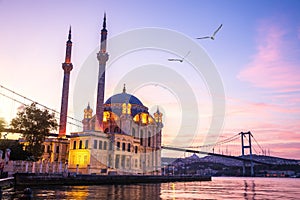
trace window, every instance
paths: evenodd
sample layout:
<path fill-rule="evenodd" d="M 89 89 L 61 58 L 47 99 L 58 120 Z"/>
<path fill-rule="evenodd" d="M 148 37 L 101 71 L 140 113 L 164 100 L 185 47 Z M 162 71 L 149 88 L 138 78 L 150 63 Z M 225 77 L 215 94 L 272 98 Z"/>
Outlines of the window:
<path fill-rule="evenodd" d="M 120 142 L 117 142 L 117 150 L 120 150 Z"/>
<path fill-rule="evenodd" d="M 152 132 L 148 131 L 148 147 L 152 146 L 151 145 L 151 133 Z"/>
<path fill-rule="evenodd" d="M 87 164 L 87 155 L 85 155 L 84 158 L 84 164 Z"/>
<path fill-rule="evenodd" d="M 121 158 L 121 168 L 124 169 L 125 167 L 125 155 L 122 155 Z"/>
<path fill-rule="evenodd" d="M 86 140 L 85 143 L 85 149 L 89 148 L 88 147 L 88 140 Z"/>
<path fill-rule="evenodd" d="M 94 149 L 97 149 L 98 144 L 96 143 L 99 141 L 95 140 L 94 141 Z"/>
<path fill-rule="evenodd" d="M 127 150 L 129 153 L 131 150 L 131 145 L 132 144 L 128 143 Z"/>
<path fill-rule="evenodd" d="M 113 145 L 111 141 L 109 143 L 109 150 L 113 150 Z"/>
<path fill-rule="evenodd" d="M 49 144 L 47 147 L 47 153 L 50 153 L 51 152 L 51 148 Z"/>
<path fill-rule="evenodd" d="M 140 144 L 143 145 L 143 136 L 144 138 L 143 134 L 143 130 L 141 130 L 140 133 Z"/>
<path fill-rule="evenodd" d="M 74 141 L 73 144 L 73 149 L 76 149 L 76 141 Z"/>
<path fill-rule="evenodd" d="M 143 138 L 140 138 L 140 145 L 143 145 Z"/>
<path fill-rule="evenodd" d="M 126 168 L 129 169 L 131 165 L 130 158 L 126 158 Z"/>
<path fill-rule="evenodd" d="M 56 153 L 59 153 L 59 146 L 56 146 Z"/>
<path fill-rule="evenodd" d="M 106 150 L 107 148 L 107 143 L 108 142 L 104 141 L 104 148 L 102 149 Z"/>
<path fill-rule="evenodd" d="M 137 155 L 138 151 L 138 146 L 135 146 L 135 152 Z"/>
<path fill-rule="evenodd" d="M 121 155 L 116 155 L 115 164 L 115 168 L 119 169 L 117 168 L 119 168 L 120 156 Z"/>
<path fill-rule="evenodd" d="M 82 140 L 80 140 L 79 145 L 79 149 L 82 149 Z"/>
<path fill-rule="evenodd" d="M 122 146 L 122 151 L 125 151 L 126 145 L 123 141 Z"/>
<path fill-rule="evenodd" d="M 102 141 L 100 139 L 99 144 L 99 149 L 102 149 Z"/>

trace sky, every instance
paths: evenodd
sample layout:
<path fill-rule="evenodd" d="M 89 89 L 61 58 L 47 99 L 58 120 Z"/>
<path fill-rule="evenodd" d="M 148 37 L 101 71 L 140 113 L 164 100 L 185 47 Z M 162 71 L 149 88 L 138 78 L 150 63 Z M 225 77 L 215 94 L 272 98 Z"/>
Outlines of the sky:
<path fill-rule="evenodd" d="M 300 2 L 296 0 L 254 0 L 250 1 L 194 0 L 113 1 L 95 0 L 84 1 L 74 0 L 25 0 L 0 0 L 0 85 L 10 89 L 59 112 L 63 77 L 62 65 L 65 55 L 65 45 L 69 28 L 72 27 L 72 62 L 74 67 L 71 73 L 69 107 L 69 115 L 81 121 L 83 114 L 83 110 L 89 102 L 95 111 L 95 90 L 97 78 L 97 64 L 96 53 L 99 48 L 100 31 L 104 12 L 107 16 L 108 42 L 108 51 L 110 58 L 107 65 L 105 99 L 122 91 L 124 82 L 128 92 L 139 98 L 152 114 L 159 107 L 164 115 L 163 144 L 180 147 L 203 145 L 230 137 L 241 132 L 250 131 L 263 149 L 273 156 L 300 159 L 300 12 Z M 4 118 L 8 124 L 15 115 L 20 104 L 0 94 L 0 117 Z M 215 149 L 220 152 L 228 151 L 234 154 L 240 154 L 240 140 L 232 144 Z M 224 25 L 216 35 L 215 40 L 207 39 L 199 40 L 195 38 L 213 34 L 220 24 Z M 25 103 L 29 102 L 0 87 L 0 92 Z M 175 152 L 163 151 L 164 156 L 184 156 Z M 186 59 L 182 62 L 169 62 L 168 58 L 182 58 Z M 69 126 L 68 131 L 80 131 L 79 127 Z M 220 129 L 213 122 L 214 118 L 223 124 Z M 153 43 L 150 49 L 145 43 Z M 256 147 L 256 153 L 262 152 Z M 134 47 L 133 43 L 141 46 Z"/>

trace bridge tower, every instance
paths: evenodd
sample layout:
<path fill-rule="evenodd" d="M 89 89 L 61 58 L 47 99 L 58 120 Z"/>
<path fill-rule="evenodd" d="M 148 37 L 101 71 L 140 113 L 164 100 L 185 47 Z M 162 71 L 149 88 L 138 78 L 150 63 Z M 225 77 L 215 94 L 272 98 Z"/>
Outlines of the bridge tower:
<path fill-rule="evenodd" d="M 245 153 L 245 149 L 249 149 L 249 157 L 251 161 L 250 160 L 251 170 L 251 176 L 254 176 L 254 167 L 252 159 L 253 159 L 252 156 L 252 150 L 251 139 L 252 135 L 250 131 L 248 132 L 242 132 L 240 133 L 241 137 L 242 151 L 242 156 L 244 159 Z M 246 161 L 243 161 L 243 176 L 245 176 L 246 172 Z M 248 141 L 248 143 L 244 141 L 244 139 L 247 139 Z"/>

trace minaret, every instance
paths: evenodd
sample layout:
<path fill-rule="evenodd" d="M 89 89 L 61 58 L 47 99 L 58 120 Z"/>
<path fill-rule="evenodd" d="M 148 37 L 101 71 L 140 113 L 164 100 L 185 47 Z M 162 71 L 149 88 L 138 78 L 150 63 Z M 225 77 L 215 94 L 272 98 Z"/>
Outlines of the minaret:
<path fill-rule="evenodd" d="M 96 112 L 97 122 L 98 124 L 94 126 L 99 127 L 100 127 L 100 130 L 103 131 L 103 112 L 104 108 L 103 105 L 104 101 L 105 85 L 105 71 L 106 63 L 108 59 L 108 55 L 106 51 L 107 34 L 106 25 L 106 14 L 104 14 L 103 25 L 103 27 L 101 31 L 101 37 L 100 50 L 97 54 L 97 58 L 99 62 L 99 69 L 98 80 L 97 97 Z"/>
<path fill-rule="evenodd" d="M 68 105 L 69 85 L 70 77 L 70 73 L 73 68 L 73 66 L 71 62 L 71 52 L 72 48 L 71 35 L 71 26 L 69 30 L 68 40 L 66 43 L 66 52 L 65 61 L 62 65 L 62 67 L 64 71 L 64 76 L 63 83 L 62 96 L 61 107 L 60 118 L 59 133 L 58 137 L 60 137 L 61 138 L 66 136 L 66 129 L 67 117 Z"/>

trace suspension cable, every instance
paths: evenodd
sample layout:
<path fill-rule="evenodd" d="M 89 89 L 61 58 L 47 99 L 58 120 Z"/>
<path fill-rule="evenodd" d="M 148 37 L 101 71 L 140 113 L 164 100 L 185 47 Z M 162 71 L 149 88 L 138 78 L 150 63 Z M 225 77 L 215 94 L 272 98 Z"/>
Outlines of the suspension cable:
<path fill-rule="evenodd" d="M 41 106 L 46 109 L 58 114 L 59 114 L 61 113 L 57 111 L 44 105 L 37 102 L 22 95 L 7 88 L 0 84 L 0 87 L 8 91 L 21 97 L 33 103 L 37 103 L 36 104 Z M 67 116 L 68 118 L 81 123 L 81 121 L 70 116 Z M 22 104 L 25 105 L 27 104 L 21 103 L 21 102 L 16 100 L 17 102 Z M 14 99 L 10 97 L 9 97 L 10 99 L 14 100 L 16 99 Z M 8 97 L 8 96 L 1 94 L 4 96 Z"/>

